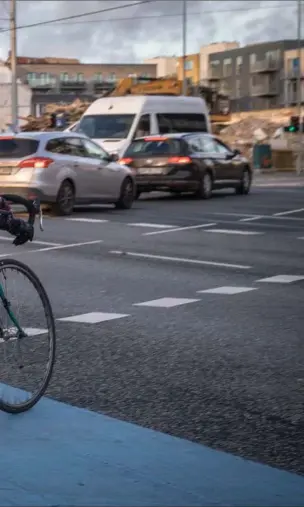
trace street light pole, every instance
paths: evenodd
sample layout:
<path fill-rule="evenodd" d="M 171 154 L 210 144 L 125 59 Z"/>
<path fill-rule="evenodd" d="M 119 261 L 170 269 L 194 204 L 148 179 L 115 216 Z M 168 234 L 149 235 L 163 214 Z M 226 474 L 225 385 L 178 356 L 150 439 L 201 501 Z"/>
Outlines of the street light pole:
<path fill-rule="evenodd" d="M 301 33 L 302 11 L 302 0 L 297 0 L 297 32 L 298 52 L 298 56 L 297 89 L 297 104 L 298 114 L 300 122 L 300 131 L 298 135 L 299 137 L 298 150 L 297 165 L 296 169 L 298 174 L 300 174 L 302 170 L 302 137 L 303 135 L 301 131 L 302 129 L 302 101 L 301 78 Z"/>
<path fill-rule="evenodd" d="M 16 33 L 16 0 L 10 0 L 10 33 L 11 55 L 11 123 L 13 131 L 16 132 L 18 124 L 18 99 L 17 76 L 17 68 Z"/>
<path fill-rule="evenodd" d="M 185 67 L 186 65 L 186 55 L 187 47 L 186 49 L 187 39 L 187 9 L 186 0 L 183 0 L 183 19 L 182 23 L 183 37 L 183 55 L 182 59 L 183 63 L 182 75 L 182 79 L 183 95 L 186 95 L 187 93 L 186 71 Z"/>

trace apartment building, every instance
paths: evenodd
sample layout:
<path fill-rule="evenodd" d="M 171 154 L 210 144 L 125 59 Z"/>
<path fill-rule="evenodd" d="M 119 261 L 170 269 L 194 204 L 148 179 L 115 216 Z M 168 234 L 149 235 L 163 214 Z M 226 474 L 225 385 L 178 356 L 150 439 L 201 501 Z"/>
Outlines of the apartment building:
<path fill-rule="evenodd" d="M 77 98 L 92 101 L 103 95 L 104 92 L 112 88 L 119 79 L 131 76 L 156 77 L 157 67 L 155 63 L 133 64 L 90 64 L 82 63 L 76 59 L 52 58 L 40 58 L 18 57 L 18 76 L 24 84 L 28 85 L 32 91 L 32 112 L 37 115 L 41 114 L 46 104 L 53 102 L 66 104 L 71 103 Z M 5 64 L 10 65 L 10 54 Z"/>
<path fill-rule="evenodd" d="M 210 54 L 208 58 L 209 62 L 209 73 L 208 78 L 210 86 L 230 96 L 231 104 L 230 103 L 231 111 L 235 112 L 242 111 L 260 110 L 283 107 L 286 103 L 286 82 L 284 69 L 286 56 L 288 52 L 296 50 L 298 44 L 297 40 L 283 40 L 279 41 L 261 43 Z M 304 47 L 304 40 L 301 45 Z"/>
<path fill-rule="evenodd" d="M 284 101 L 286 107 L 297 105 L 299 97 L 298 94 L 298 77 L 300 72 L 301 82 L 301 102 L 304 103 L 304 49 L 301 49 L 300 63 L 299 61 L 298 48 L 293 50 L 289 50 L 284 53 Z"/>
<path fill-rule="evenodd" d="M 172 57 L 162 56 L 157 56 L 157 57 L 144 60 L 144 64 L 149 64 L 156 65 L 156 77 L 158 78 L 169 77 L 176 77 L 177 73 L 177 57 L 173 56 Z"/>

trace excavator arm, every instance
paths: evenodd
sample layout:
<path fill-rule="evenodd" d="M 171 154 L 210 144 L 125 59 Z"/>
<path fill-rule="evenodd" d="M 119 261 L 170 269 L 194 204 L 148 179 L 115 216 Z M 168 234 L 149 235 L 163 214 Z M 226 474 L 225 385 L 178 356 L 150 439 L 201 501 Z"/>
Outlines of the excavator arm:
<path fill-rule="evenodd" d="M 173 78 L 149 78 L 143 77 L 139 78 L 131 77 L 120 79 L 116 86 L 105 95 L 106 96 L 116 97 L 130 95 L 169 95 L 177 96 L 182 95 L 182 82 Z M 211 123 L 226 123 L 230 121 L 230 115 L 229 98 L 218 93 L 207 87 L 199 86 L 189 86 L 187 92 L 187 96 L 200 96 L 205 99 L 206 102 L 209 109 Z"/>

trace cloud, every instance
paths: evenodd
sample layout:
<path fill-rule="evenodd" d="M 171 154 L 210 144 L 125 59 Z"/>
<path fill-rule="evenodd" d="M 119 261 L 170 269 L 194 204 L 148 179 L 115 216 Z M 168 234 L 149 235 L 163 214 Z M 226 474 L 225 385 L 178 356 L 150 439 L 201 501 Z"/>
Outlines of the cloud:
<path fill-rule="evenodd" d="M 89 0 L 85 2 L 70 0 L 48 1 L 22 0 L 17 3 L 17 26 L 114 7 L 120 7 L 125 4 L 134 4 L 130 7 L 119 9 L 79 19 L 32 28 L 20 29 L 18 33 L 18 54 L 29 56 L 62 56 L 78 58 L 84 62 L 129 63 L 160 55 L 178 55 L 182 53 L 182 15 L 183 3 L 179 0 L 158 0 L 139 6 L 135 0 L 115 0 L 111 1 Z M 193 1 L 187 0 L 187 53 L 197 53 L 200 46 L 213 42 L 239 40 L 242 44 L 287 38 L 292 39 L 296 37 L 296 10 L 294 1 L 281 0 L 273 1 L 217 1 Z M 0 34 L 0 58 L 6 58 L 9 47 L 8 32 Z M 0 18 L 8 17 L 9 1 L 3 1 L 0 5 Z M 8 21 L 1 19 L 0 26 L 4 29 L 8 27 Z"/>

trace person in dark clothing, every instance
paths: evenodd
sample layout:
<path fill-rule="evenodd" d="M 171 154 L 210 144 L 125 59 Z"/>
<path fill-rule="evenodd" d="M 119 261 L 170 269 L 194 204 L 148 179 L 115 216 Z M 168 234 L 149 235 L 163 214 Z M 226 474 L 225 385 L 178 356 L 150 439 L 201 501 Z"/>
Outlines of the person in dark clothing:
<path fill-rule="evenodd" d="M 34 236 L 34 227 L 25 221 L 21 219 L 15 218 L 11 209 L 8 203 L 4 198 L 0 196 L 0 230 L 6 231 L 13 236 L 15 236 L 13 243 L 16 247 L 17 246 L 24 244 L 28 241 L 32 241 Z"/>

